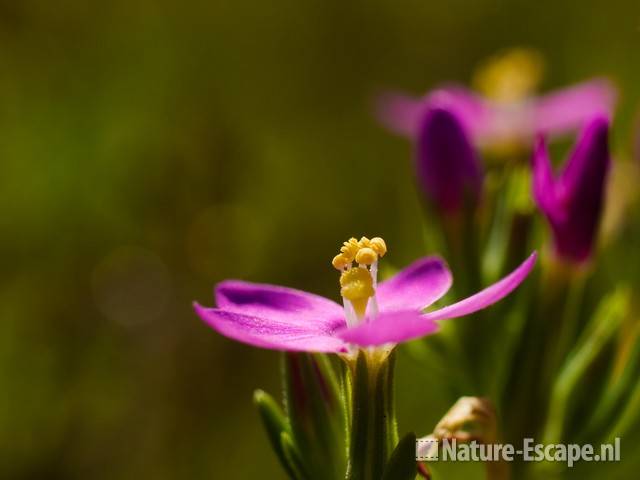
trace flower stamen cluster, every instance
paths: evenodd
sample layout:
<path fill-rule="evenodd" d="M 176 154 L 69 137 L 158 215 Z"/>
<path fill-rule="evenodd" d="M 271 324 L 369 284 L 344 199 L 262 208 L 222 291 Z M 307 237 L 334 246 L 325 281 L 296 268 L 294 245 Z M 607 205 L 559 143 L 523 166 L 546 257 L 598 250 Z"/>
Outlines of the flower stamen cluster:
<path fill-rule="evenodd" d="M 369 238 L 363 237 L 359 240 L 353 237 L 343 243 L 339 254 L 333 258 L 332 265 L 342 273 L 340 277 L 341 293 L 348 326 L 355 326 L 366 316 L 367 306 L 370 306 L 370 317 L 375 317 L 378 311 L 377 302 L 375 296 L 375 289 L 377 285 L 377 269 L 378 259 L 386 255 L 387 249 L 385 241 L 379 237 Z"/>
<path fill-rule="evenodd" d="M 360 265 L 371 265 L 386 254 L 387 249 L 385 241 L 379 237 L 375 237 L 371 239 L 363 236 L 359 241 L 353 237 L 344 242 L 339 254 L 334 257 L 331 264 L 338 270 L 345 270 L 349 269 L 354 261 Z"/>

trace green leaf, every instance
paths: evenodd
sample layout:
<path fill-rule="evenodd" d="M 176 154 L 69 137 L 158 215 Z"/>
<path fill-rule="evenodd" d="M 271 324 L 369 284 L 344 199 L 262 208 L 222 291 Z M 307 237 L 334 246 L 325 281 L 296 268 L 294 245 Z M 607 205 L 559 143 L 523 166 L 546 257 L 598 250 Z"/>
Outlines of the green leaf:
<path fill-rule="evenodd" d="M 409 433 L 403 437 L 393 452 L 388 463 L 383 475 L 382 480 L 414 480 L 417 472 L 416 461 L 416 437 L 414 433 Z"/>
<path fill-rule="evenodd" d="M 567 359 L 554 382 L 549 412 L 543 435 L 544 443 L 559 443 L 562 438 L 564 426 L 571 406 L 572 395 L 580 381 L 599 354 L 612 338 L 627 312 L 629 301 L 629 291 L 619 287 L 616 291 L 603 299 L 598 309 Z"/>
<path fill-rule="evenodd" d="M 300 453 L 301 458 L 311 478 L 320 480 L 343 479 L 346 467 L 346 439 L 345 432 L 346 415 L 337 377 L 332 365 L 326 356 L 303 353 L 286 353 L 283 362 L 283 374 L 286 410 L 291 426 L 291 435 Z"/>
<path fill-rule="evenodd" d="M 614 367 L 611 372 L 607 383 L 592 415 L 587 426 L 581 434 L 582 443 L 596 443 L 599 434 L 611 428 L 617 417 L 629 403 L 629 397 L 631 397 L 635 382 L 640 371 L 640 338 L 636 338 L 630 351 L 624 362 L 624 366 L 618 373 Z"/>
<path fill-rule="evenodd" d="M 281 438 L 283 433 L 291 434 L 288 423 L 281 409 L 275 400 L 268 394 L 261 390 L 255 390 L 253 398 L 271 445 L 280 462 L 291 478 L 296 478 L 283 450 Z"/>
<path fill-rule="evenodd" d="M 622 437 L 631 431 L 637 432 L 637 426 L 639 422 L 640 414 L 640 382 L 637 382 L 621 410 L 620 414 L 610 431 L 607 435 L 606 440 L 607 443 L 612 443 L 616 437 Z"/>

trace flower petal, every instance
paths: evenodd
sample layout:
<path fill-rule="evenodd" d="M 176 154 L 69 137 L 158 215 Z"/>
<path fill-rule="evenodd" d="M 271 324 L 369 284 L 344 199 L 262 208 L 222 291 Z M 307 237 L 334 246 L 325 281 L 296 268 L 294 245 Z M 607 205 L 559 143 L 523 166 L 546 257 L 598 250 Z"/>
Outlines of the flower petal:
<path fill-rule="evenodd" d="M 398 343 L 434 333 L 438 330 L 437 322 L 414 310 L 404 311 L 383 312 L 373 321 L 359 325 L 351 329 L 347 328 L 342 329 L 336 332 L 336 335 L 349 343 L 361 346 L 374 346 L 394 343 Z"/>
<path fill-rule="evenodd" d="M 483 179 L 483 174 L 478 157 L 463 123 L 454 110 L 442 107 L 436 101 L 426 109 L 420 121 L 416 145 L 416 160 L 417 178 L 422 189 L 429 199 L 436 204 L 440 211 L 451 213 L 459 211 L 467 201 L 475 203 L 481 195 Z"/>
<path fill-rule="evenodd" d="M 448 85 L 432 92 L 428 97 L 430 105 L 435 105 L 452 111 L 474 138 L 482 136 L 487 123 L 490 119 L 492 112 L 490 106 L 487 101 L 475 93 L 463 87 L 455 85 Z"/>
<path fill-rule="evenodd" d="M 376 107 L 376 115 L 381 124 L 390 130 L 398 134 L 409 137 L 415 137 L 418 133 L 420 120 L 429 106 L 436 105 L 450 110 L 456 114 L 466 129 L 474 135 L 483 129 L 490 111 L 482 98 L 470 91 L 457 85 L 446 85 L 431 92 L 420 98 L 412 97 L 402 93 L 394 92 L 387 92 L 379 97 Z"/>
<path fill-rule="evenodd" d="M 605 116 L 599 115 L 592 118 L 586 125 L 561 175 L 562 186 L 572 195 L 577 195 L 583 200 L 590 198 L 598 198 L 602 196 L 602 185 L 610 164 L 610 158 L 608 144 L 609 121 Z M 579 191 L 586 188 L 585 192 Z"/>
<path fill-rule="evenodd" d="M 413 137 L 416 133 L 420 115 L 423 110 L 423 99 L 411 97 L 402 93 L 394 92 L 386 92 L 377 99 L 375 108 L 378 121 L 387 129 L 399 135 L 409 137 Z"/>
<path fill-rule="evenodd" d="M 263 318 L 215 308 L 205 308 L 195 302 L 194 307 L 197 314 L 209 325 L 221 334 L 227 337 L 243 343 L 263 348 L 290 351 L 327 352 L 337 352 L 346 351 L 346 346 L 342 340 L 331 335 L 331 331 L 325 331 L 311 324 L 307 325 L 295 324 L 270 318 Z"/>
<path fill-rule="evenodd" d="M 582 262 L 590 257 L 597 236 L 597 232 L 604 205 L 606 183 L 611 162 L 608 144 L 608 120 L 603 116 L 597 116 L 587 124 L 562 173 L 556 184 L 555 190 L 558 197 L 562 215 L 546 213 L 553 230 L 556 253 L 566 259 L 577 262 Z"/>
<path fill-rule="evenodd" d="M 414 310 L 402 311 L 384 311 L 373 321 L 359 325 L 354 328 L 340 328 L 335 335 L 347 342 L 362 346 L 372 346 L 403 342 L 436 332 L 438 328 L 436 321 L 463 316 L 487 307 L 500 300 L 513 291 L 526 277 L 534 266 L 537 256 L 535 251 L 528 259 L 509 275 L 493 285 L 466 299 L 444 308 L 424 314 Z"/>
<path fill-rule="evenodd" d="M 555 181 L 552 169 L 552 166 L 545 140 L 540 134 L 535 141 L 534 150 L 532 158 L 533 182 L 533 194 L 536 202 L 540 209 L 548 216 L 557 216 L 560 212 L 556 194 Z"/>
<path fill-rule="evenodd" d="M 547 133 L 555 135 L 565 134 L 580 128 L 595 115 L 602 114 L 610 116 L 615 106 L 617 93 L 615 88 L 607 79 L 596 79 L 557 91 L 540 98 L 536 103 L 534 109 L 534 125 L 537 132 Z"/>
<path fill-rule="evenodd" d="M 237 312 L 249 316 L 285 322 L 289 324 L 306 326 L 310 325 L 327 330 L 332 330 L 344 324 L 344 316 L 342 307 L 329 299 L 310 293 L 280 286 L 254 283 L 236 280 L 228 280 L 218 284 L 215 289 L 216 304 L 220 309 Z"/>
<path fill-rule="evenodd" d="M 486 117 L 486 121 L 478 130 L 477 139 L 484 146 L 499 145 L 504 144 L 508 145 L 515 141 L 529 143 L 535 132 L 533 100 L 525 100 L 508 104 L 492 101 L 488 102 L 488 108 L 489 112 Z"/>
<path fill-rule="evenodd" d="M 510 274 L 499 281 L 477 293 L 465 299 L 453 304 L 435 311 L 424 314 L 424 317 L 429 320 L 441 320 L 455 318 L 465 316 L 492 305 L 506 296 L 522 283 L 534 266 L 537 258 L 537 253 L 535 252 Z"/>
<path fill-rule="evenodd" d="M 411 310 L 418 311 L 433 303 L 444 295 L 450 287 L 452 282 L 452 275 L 443 259 L 434 256 L 426 257 L 416 261 L 389 279 L 380 283 L 376 293 L 379 306 L 381 312 L 390 311 L 402 311 Z"/>

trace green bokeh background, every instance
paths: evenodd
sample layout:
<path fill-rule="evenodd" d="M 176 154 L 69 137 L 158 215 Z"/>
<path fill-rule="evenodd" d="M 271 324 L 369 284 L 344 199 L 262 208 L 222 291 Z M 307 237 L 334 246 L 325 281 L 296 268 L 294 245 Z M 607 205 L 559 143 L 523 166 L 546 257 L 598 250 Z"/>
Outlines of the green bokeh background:
<path fill-rule="evenodd" d="M 388 241 L 390 264 L 401 266 L 423 253 L 419 201 L 413 187 L 410 144 L 383 131 L 372 118 L 371 106 L 375 93 L 392 86 L 419 93 L 445 80 L 467 82 L 480 60 L 505 47 L 524 45 L 539 49 L 547 59 L 546 89 L 602 74 L 610 75 L 623 92 L 614 137 L 616 150 L 627 153 L 640 90 L 640 17 L 636 1 L 392 1 L 278 0 L 271 2 L 114 0 L 107 2 L 24 0 L 18 2 L 0 1 L 0 415 L 0 479 L 206 479 L 282 478 L 250 401 L 255 386 L 278 393 L 278 355 L 230 342 L 204 326 L 190 308 L 193 299 L 211 305 L 213 283 L 229 277 L 289 285 L 337 298 L 337 277 L 329 263 L 340 241 L 351 235 L 381 235 Z M 399 364 L 399 426 L 426 434 L 447 407 L 425 377 L 402 355 Z"/>

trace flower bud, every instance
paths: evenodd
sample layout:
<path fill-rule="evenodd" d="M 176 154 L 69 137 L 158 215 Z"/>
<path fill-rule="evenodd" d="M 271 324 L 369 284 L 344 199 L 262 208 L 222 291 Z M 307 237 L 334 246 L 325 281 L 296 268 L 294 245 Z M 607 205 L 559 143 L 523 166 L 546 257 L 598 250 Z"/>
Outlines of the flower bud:
<path fill-rule="evenodd" d="M 536 203 L 546 217 L 551 227 L 556 255 L 562 260 L 572 263 L 580 263 L 587 260 L 591 257 L 604 204 L 605 184 L 610 164 L 608 141 L 608 120 L 603 116 L 599 116 L 588 123 L 560 175 L 554 176 L 550 159 L 543 137 L 538 137 L 533 156 L 533 187 Z"/>
<path fill-rule="evenodd" d="M 467 132 L 461 121 L 453 111 L 433 103 L 425 112 L 421 120 L 418 132 L 416 157 L 418 182 L 427 197 L 445 215 L 454 214 L 462 210 L 466 204 L 475 204 L 481 195 L 483 175 L 478 158 Z"/>

